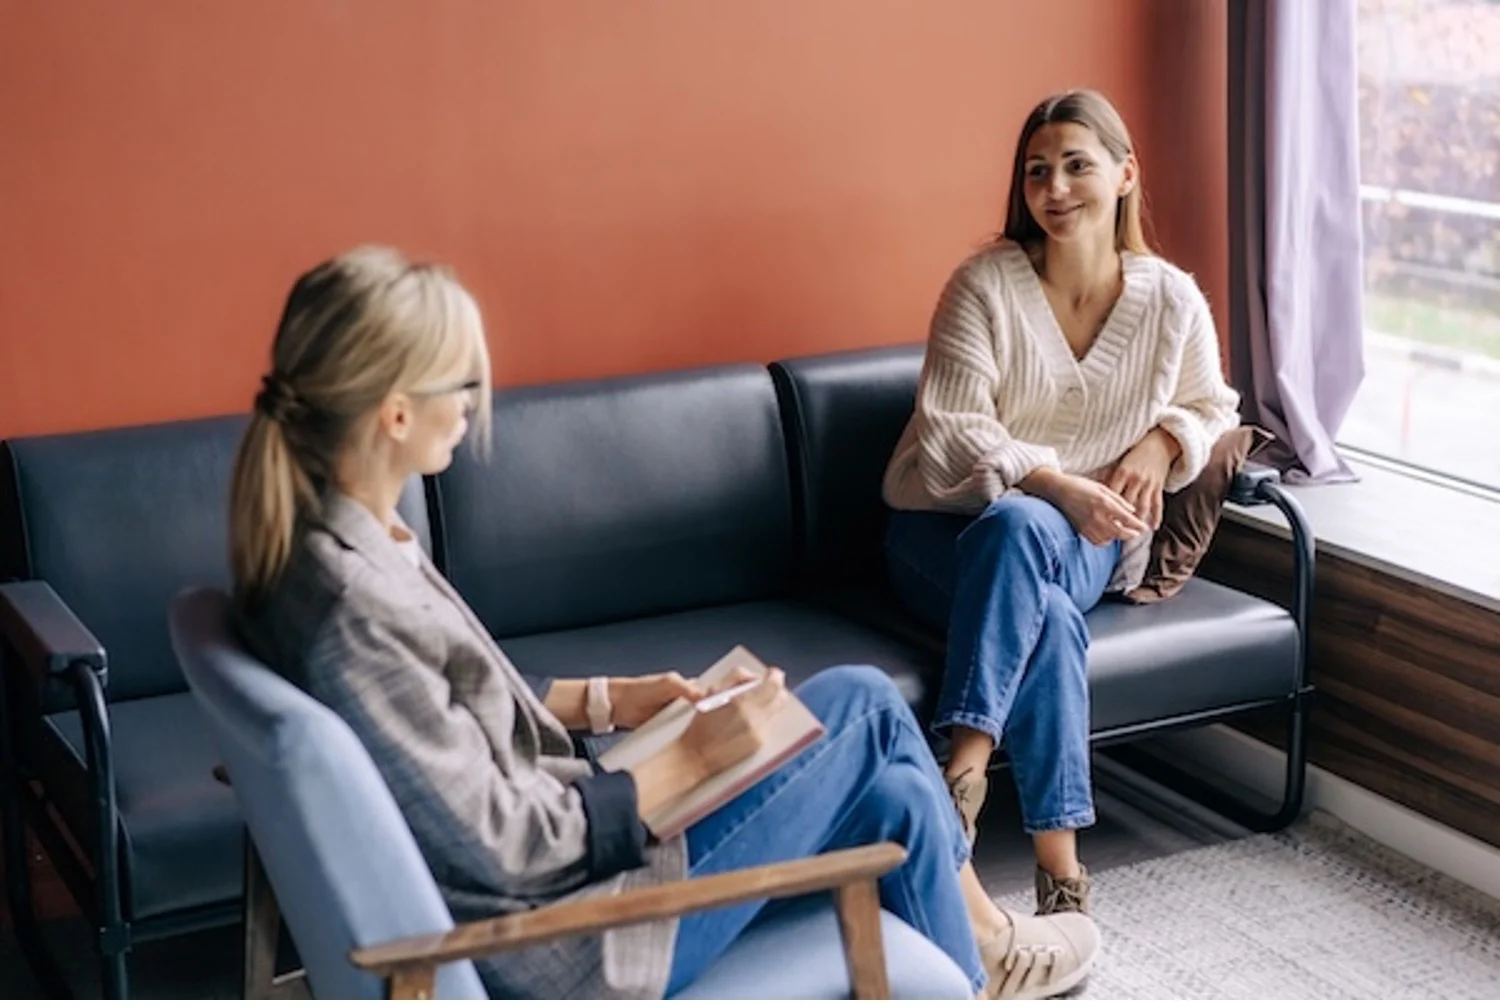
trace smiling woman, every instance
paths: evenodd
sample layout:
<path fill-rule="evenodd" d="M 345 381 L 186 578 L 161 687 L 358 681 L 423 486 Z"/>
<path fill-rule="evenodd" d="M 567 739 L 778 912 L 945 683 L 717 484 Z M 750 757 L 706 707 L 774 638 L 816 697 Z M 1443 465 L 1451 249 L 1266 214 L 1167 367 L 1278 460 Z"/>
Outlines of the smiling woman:
<path fill-rule="evenodd" d="M 1152 251 L 1143 234 L 1142 191 L 1138 183 L 1139 167 L 1128 130 L 1117 111 L 1098 92 L 1083 90 L 1059 94 L 1038 105 L 1028 117 L 1017 143 L 1006 225 L 1001 236 L 1028 247 L 1042 243 L 1049 232 L 1039 220 L 1056 220 L 1053 210 L 1088 207 L 1095 216 L 1109 212 L 1118 247 L 1143 254 Z"/>
<path fill-rule="evenodd" d="M 1142 236 L 1140 168 L 1127 128 L 1112 105 L 1096 91 L 1069 91 L 1046 99 L 1032 110 L 1017 140 L 1004 234 L 954 270 L 934 313 L 915 409 L 888 465 L 883 494 L 893 509 L 886 551 L 893 584 L 914 613 L 948 634 L 947 668 L 935 726 L 952 734 L 947 777 L 953 800 L 970 833 L 984 800 L 989 759 L 1003 735 L 1018 787 L 1024 825 L 1034 839 L 1039 912 L 1088 908 L 1089 880 L 1077 857 L 1075 831 L 1094 823 L 1089 768 L 1085 614 L 1109 591 L 1127 591 L 1140 584 L 1166 493 L 1180 490 L 1199 476 L 1217 439 L 1238 424 L 1237 395 L 1223 380 L 1213 319 L 1194 278 L 1155 255 Z"/>

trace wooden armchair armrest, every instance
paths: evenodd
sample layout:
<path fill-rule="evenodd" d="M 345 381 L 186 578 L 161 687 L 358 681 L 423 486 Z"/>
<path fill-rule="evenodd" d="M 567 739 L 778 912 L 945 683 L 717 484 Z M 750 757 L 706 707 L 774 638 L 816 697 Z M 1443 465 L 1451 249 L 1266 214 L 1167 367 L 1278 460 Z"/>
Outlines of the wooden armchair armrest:
<path fill-rule="evenodd" d="M 352 951 L 351 962 L 386 979 L 390 998 L 432 998 L 437 967 L 448 962 L 480 958 L 532 944 L 708 910 L 749 900 L 784 898 L 834 889 L 844 949 L 856 998 L 889 998 L 881 935 L 877 880 L 906 861 L 906 850 L 896 843 L 880 843 L 788 862 L 681 881 L 577 902 L 568 902 L 461 925 L 443 933 L 403 939 Z"/>

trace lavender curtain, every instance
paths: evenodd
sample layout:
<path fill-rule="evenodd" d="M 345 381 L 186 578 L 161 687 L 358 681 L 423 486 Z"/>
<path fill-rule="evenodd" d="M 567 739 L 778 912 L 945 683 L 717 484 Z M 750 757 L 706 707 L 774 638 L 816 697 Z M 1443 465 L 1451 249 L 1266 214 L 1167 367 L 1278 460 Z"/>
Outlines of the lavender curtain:
<path fill-rule="evenodd" d="M 1278 437 L 1260 459 L 1282 470 L 1289 482 L 1335 482 L 1355 479 L 1333 442 L 1363 378 L 1362 270 L 1357 111 L 1356 0 L 1230 0 L 1229 71 L 1231 298 L 1231 372 L 1242 397 L 1242 414 Z"/>

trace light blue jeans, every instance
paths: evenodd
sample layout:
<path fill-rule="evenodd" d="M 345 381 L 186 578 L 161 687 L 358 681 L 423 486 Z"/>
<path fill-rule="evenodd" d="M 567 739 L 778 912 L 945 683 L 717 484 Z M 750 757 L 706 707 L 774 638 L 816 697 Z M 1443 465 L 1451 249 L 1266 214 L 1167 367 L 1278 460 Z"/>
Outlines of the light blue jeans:
<path fill-rule="evenodd" d="M 1029 833 L 1084 828 L 1095 823 L 1089 751 L 1089 698 L 1086 677 L 1088 634 L 1083 615 L 1099 602 L 1121 553 L 1118 541 L 1099 548 L 1079 535 L 1058 508 L 1036 497 L 1013 495 L 996 500 L 977 518 L 933 512 L 896 512 L 891 516 L 886 543 L 887 566 L 895 592 L 915 616 L 947 635 L 945 676 L 933 727 L 939 730 L 959 725 L 982 731 L 1005 748 L 1017 787 L 1024 830 Z"/>
<path fill-rule="evenodd" d="M 875 842 L 894 841 L 907 848 L 907 862 L 879 882 L 881 905 L 947 952 L 979 989 L 986 980 L 957 875 L 969 856 L 961 826 L 929 746 L 908 705 L 884 672 L 868 666 L 840 666 L 816 674 L 796 694 L 828 729 L 824 737 L 766 779 L 687 831 L 689 875 L 695 877 L 789 860 Z M 700 976 L 768 904 L 764 900 L 687 916 L 680 922 L 667 994 L 676 993 Z"/>

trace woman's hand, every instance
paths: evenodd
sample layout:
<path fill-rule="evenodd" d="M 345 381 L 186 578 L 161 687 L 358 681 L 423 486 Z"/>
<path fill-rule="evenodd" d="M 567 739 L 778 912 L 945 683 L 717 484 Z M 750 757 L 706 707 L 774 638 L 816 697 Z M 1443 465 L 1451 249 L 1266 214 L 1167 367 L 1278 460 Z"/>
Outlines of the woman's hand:
<path fill-rule="evenodd" d="M 1132 503 L 1111 487 L 1087 477 L 1057 474 L 1049 481 L 1047 499 L 1062 511 L 1079 534 L 1096 546 L 1103 546 L 1115 540 L 1128 540 L 1149 531 L 1149 526 L 1142 521 Z"/>
<path fill-rule="evenodd" d="M 780 669 L 771 669 L 757 686 L 710 711 L 698 713 L 678 741 L 689 761 L 700 768 L 705 778 L 747 758 L 760 748 L 764 740 L 764 728 L 769 719 L 786 704 L 789 694 L 785 686 L 785 675 Z"/>
<path fill-rule="evenodd" d="M 673 701 L 680 698 L 695 702 L 707 694 L 696 682 L 686 679 L 676 671 L 630 678 L 612 678 L 609 682 L 609 691 L 613 712 L 613 723 L 620 728 L 634 728 L 645 722 Z"/>
<path fill-rule="evenodd" d="M 784 672 L 772 668 L 759 684 L 745 693 L 726 700 L 721 707 L 695 714 L 690 724 L 678 739 L 640 763 L 631 771 L 636 783 L 638 808 L 642 817 L 647 818 L 663 805 L 676 799 L 711 776 L 749 757 L 763 745 L 765 724 L 787 701 L 789 694 L 785 687 Z M 723 688 L 756 677 L 741 670 L 737 670 Z"/>
<path fill-rule="evenodd" d="M 1163 487 L 1174 460 L 1180 452 L 1180 447 L 1173 436 L 1157 426 L 1149 432 L 1121 458 L 1108 477 L 1107 486 L 1131 505 L 1135 514 L 1153 530 L 1160 527 L 1163 511 Z"/>

